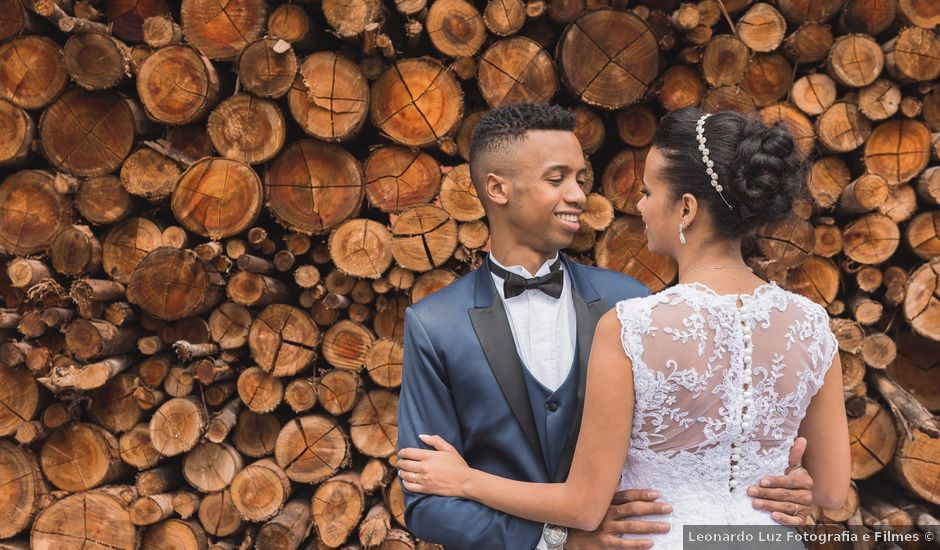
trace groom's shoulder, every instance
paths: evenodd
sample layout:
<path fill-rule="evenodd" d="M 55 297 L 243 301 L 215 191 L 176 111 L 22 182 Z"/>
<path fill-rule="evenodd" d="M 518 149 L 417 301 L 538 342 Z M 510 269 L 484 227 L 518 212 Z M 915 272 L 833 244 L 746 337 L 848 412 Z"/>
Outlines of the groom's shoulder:
<path fill-rule="evenodd" d="M 650 289 L 638 280 L 621 272 L 584 264 L 574 263 L 576 269 L 589 278 L 597 290 L 602 294 L 617 301 L 624 299 L 646 296 L 650 294 Z"/>
<path fill-rule="evenodd" d="M 472 302 L 473 298 L 474 280 L 475 271 L 471 271 L 447 286 L 440 289 L 411 305 L 410 309 L 423 320 L 437 319 L 448 316 L 466 314 L 466 310 Z"/>

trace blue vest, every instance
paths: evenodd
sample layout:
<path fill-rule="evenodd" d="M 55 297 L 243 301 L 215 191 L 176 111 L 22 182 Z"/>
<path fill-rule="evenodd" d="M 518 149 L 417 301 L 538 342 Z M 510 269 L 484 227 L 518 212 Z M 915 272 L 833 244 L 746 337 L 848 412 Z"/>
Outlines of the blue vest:
<path fill-rule="evenodd" d="M 525 366 L 523 371 L 536 426 L 545 459 L 548 475 L 552 478 L 571 429 L 574 415 L 578 407 L 578 354 L 575 348 L 572 366 L 563 384 L 556 390 L 552 392 L 537 380 Z"/>

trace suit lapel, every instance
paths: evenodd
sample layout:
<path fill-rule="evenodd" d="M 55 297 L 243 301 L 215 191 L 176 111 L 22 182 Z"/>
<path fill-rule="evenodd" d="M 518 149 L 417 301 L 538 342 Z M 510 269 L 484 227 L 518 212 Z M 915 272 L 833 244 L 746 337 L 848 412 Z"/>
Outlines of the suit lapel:
<path fill-rule="evenodd" d="M 517 352 L 508 318 L 502 301 L 496 293 L 490 272 L 485 263 L 477 270 L 476 289 L 476 307 L 469 310 L 472 325 L 492 371 L 511 410 L 522 428 L 531 447 L 544 465 L 544 458 L 524 377 L 522 364 Z"/>
<path fill-rule="evenodd" d="M 577 323 L 576 329 L 578 380 L 577 394 L 578 399 L 570 430 L 553 476 L 553 482 L 563 482 L 568 475 L 579 434 L 584 403 L 588 363 L 597 322 L 610 309 L 607 301 L 600 297 L 590 282 L 573 262 L 566 259 L 566 268 L 570 274 L 573 282 L 572 294 L 575 308 Z"/>

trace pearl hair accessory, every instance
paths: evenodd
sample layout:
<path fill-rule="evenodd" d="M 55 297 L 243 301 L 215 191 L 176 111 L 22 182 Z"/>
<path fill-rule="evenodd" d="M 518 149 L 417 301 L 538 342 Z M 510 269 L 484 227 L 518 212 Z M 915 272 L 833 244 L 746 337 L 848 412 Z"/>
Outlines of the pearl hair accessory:
<path fill-rule="evenodd" d="M 696 127 L 697 134 L 698 148 L 702 155 L 703 162 L 706 166 L 706 172 L 711 179 L 711 185 L 718 193 L 730 210 L 733 210 L 733 208 L 723 195 L 723 187 L 718 181 L 718 176 L 714 169 L 714 163 L 709 157 L 709 151 L 706 145 L 706 139 L 704 135 L 704 126 L 705 120 L 711 116 L 711 114 L 705 114 L 699 118 Z"/>

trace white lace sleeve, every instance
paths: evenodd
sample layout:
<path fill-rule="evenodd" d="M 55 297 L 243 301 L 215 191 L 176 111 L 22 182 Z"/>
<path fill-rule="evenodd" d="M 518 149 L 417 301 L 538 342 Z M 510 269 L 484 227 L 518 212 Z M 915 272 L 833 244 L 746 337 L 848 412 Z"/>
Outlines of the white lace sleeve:
<path fill-rule="evenodd" d="M 817 338 L 820 346 L 821 358 L 821 362 L 817 369 L 820 374 L 820 378 L 824 378 L 832 364 L 838 349 L 838 341 L 830 327 L 828 313 L 819 305 L 816 310 L 817 314 Z"/>
<path fill-rule="evenodd" d="M 645 298 L 633 298 L 617 302 L 616 307 L 617 315 L 621 325 L 621 343 L 626 354 L 634 366 L 642 362 L 643 346 L 641 336 L 647 330 L 650 321 L 648 309 L 643 307 Z"/>

